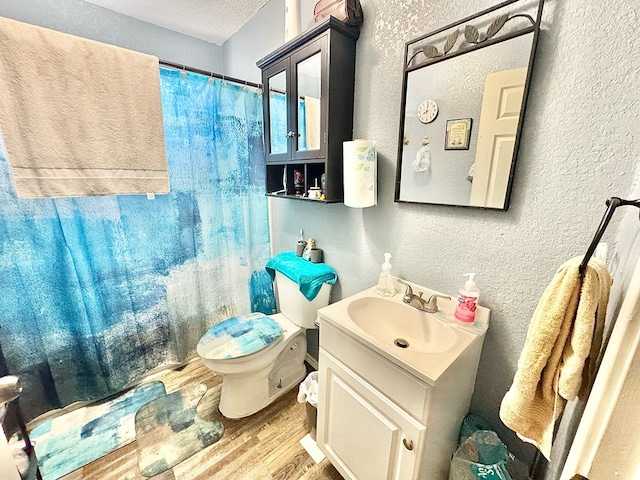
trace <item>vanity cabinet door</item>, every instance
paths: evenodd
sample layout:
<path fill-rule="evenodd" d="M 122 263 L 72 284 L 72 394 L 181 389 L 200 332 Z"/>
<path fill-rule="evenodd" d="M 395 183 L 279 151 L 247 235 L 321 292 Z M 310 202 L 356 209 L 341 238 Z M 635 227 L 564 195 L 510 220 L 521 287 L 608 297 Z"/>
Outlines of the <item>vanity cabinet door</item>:
<path fill-rule="evenodd" d="M 424 441 L 426 428 L 403 411 L 396 405 L 329 354 L 321 349 L 319 357 L 320 372 L 319 381 L 319 389 L 318 444 L 331 462 L 345 478 L 355 480 L 385 480 L 394 479 L 403 480 L 416 478 L 416 469 Z"/>

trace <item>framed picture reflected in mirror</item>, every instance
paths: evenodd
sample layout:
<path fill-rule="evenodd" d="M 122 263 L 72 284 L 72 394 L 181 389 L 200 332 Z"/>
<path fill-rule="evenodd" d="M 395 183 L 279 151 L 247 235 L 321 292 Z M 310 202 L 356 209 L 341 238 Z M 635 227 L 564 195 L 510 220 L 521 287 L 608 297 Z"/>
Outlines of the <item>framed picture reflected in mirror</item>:
<path fill-rule="evenodd" d="M 472 118 L 465 118 L 461 119 L 447 120 L 446 125 L 445 141 L 444 150 L 468 150 L 470 141 L 472 122 Z"/>

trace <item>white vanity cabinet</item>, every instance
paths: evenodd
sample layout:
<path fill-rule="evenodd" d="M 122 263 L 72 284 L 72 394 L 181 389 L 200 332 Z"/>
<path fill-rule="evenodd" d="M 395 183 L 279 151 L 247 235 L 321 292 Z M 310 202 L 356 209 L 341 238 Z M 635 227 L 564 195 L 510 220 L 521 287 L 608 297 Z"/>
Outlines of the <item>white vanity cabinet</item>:
<path fill-rule="evenodd" d="M 378 480 L 414 478 L 413 473 L 424 442 L 425 426 L 419 423 L 395 404 L 329 354 L 321 350 L 320 355 L 321 368 L 319 381 L 326 387 L 321 390 L 321 402 L 324 406 L 320 421 L 322 426 L 318 440 L 334 465 L 348 479 L 359 479 Z"/>
<path fill-rule="evenodd" d="M 341 309 L 330 305 L 319 311 L 320 324 L 319 375 L 317 442 L 319 447 L 346 480 L 407 480 L 412 479 L 447 480 L 452 456 L 456 449 L 461 422 L 468 412 L 484 335 L 460 334 L 460 346 L 453 350 L 449 359 L 423 354 L 420 361 L 438 363 L 438 373 L 431 378 L 390 354 L 386 348 L 378 349 L 375 341 L 340 322 L 340 315 L 332 315 Z"/>

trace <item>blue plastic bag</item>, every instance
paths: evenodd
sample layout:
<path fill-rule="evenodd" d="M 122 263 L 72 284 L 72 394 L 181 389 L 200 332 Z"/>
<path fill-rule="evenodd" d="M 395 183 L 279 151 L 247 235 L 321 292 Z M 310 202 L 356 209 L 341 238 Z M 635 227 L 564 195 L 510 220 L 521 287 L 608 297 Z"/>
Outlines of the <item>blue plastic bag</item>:
<path fill-rule="evenodd" d="M 458 446 L 459 446 L 469 437 L 476 431 L 481 430 L 493 430 L 491 424 L 483 417 L 478 414 L 473 413 L 469 413 L 464 418 L 461 426 L 459 435 Z"/>
<path fill-rule="evenodd" d="M 477 430 L 467 437 L 456 451 L 452 460 L 449 476 L 449 480 L 512 480 L 506 465 L 515 459 L 502 442 L 496 433 L 490 430 Z"/>

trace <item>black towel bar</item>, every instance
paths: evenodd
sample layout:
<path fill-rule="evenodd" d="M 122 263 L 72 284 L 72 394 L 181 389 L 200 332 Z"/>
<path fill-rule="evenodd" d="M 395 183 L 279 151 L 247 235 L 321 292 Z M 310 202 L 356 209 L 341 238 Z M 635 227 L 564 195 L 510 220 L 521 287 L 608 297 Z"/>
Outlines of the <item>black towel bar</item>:
<path fill-rule="evenodd" d="M 640 208 L 640 199 L 636 200 L 626 200 L 616 197 L 612 197 L 606 201 L 607 209 L 603 217 L 591 243 L 586 253 L 582 262 L 579 267 L 579 271 L 582 276 L 588 264 L 610 221 L 616 208 L 622 206 L 631 205 Z"/>

